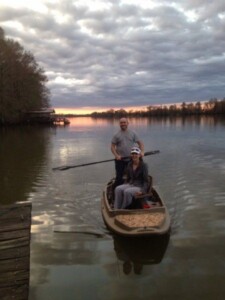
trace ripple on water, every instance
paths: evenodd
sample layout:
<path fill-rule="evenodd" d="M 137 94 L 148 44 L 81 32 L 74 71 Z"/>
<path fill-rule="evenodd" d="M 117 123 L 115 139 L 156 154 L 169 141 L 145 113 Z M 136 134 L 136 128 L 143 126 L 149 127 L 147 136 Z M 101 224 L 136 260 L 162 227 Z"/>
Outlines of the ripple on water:
<path fill-rule="evenodd" d="M 216 193 L 214 197 L 215 205 L 218 206 L 225 206 L 225 192 L 218 192 L 220 193 Z"/>

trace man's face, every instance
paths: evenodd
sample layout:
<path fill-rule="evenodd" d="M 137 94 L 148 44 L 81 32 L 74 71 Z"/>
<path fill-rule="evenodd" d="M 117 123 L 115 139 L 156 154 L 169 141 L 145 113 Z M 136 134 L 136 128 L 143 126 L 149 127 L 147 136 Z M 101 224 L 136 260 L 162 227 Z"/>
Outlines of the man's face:
<path fill-rule="evenodd" d="M 120 126 L 121 130 L 125 131 L 126 130 L 128 125 L 128 121 L 125 119 L 121 119 L 120 122 Z"/>

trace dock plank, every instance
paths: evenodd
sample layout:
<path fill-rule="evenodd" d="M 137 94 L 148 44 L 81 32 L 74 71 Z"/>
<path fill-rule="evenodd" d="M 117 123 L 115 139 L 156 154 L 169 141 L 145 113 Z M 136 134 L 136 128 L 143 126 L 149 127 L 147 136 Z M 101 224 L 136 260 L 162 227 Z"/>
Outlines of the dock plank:
<path fill-rule="evenodd" d="M 0 260 L 0 274 L 4 272 L 10 271 L 14 271 L 26 269 L 28 270 L 29 268 L 29 258 L 27 255 L 26 257 L 14 258 L 15 259 Z"/>
<path fill-rule="evenodd" d="M 23 246 L 28 246 L 29 248 L 30 240 L 28 237 L 22 237 L 20 238 L 5 241 L 1 241 L 0 244 L 0 251 L 3 250 L 13 248 L 17 248 Z"/>
<path fill-rule="evenodd" d="M 16 248 L 12 248 L 6 249 L 0 251 L 0 260 L 4 260 L 18 258 L 28 256 L 30 255 L 30 248 L 29 248 L 27 245 Z"/>
<path fill-rule="evenodd" d="M 30 202 L 22 202 L 9 205 L 0 205 L 0 300 L 7 300 L 11 299 L 20 300 L 27 300 L 29 295 L 30 260 L 30 240 L 31 218 L 31 214 L 32 206 Z"/>
<path fill-rule="evenodd" d="M 28 237 L 30 233 L 30 228 L 25 229 L 11 231 L 8 231 L 0 232 L 0 242 L 2 241 L 14 239 L 24 237 Z"/>
<path fill-rule="evenodd" d="M 23 300 L 28 299 L 29 288 L 28 284 L 22 284 L 20 285 L 15 286 L 12 288 L 13 287 L 8 287 L 0 288 L 0 299 L 3 300 L 10 300 L 14 299 L 19 300 Z"/>
<path fill-rule="evenodd" d="M 15 286 L 23 284 L 27 284 L 29 281 L 29 270 L 24 269 L 26 270 L 17 270 L 5 272 L 0 276 L 0 287 L 6 287 Z"/>

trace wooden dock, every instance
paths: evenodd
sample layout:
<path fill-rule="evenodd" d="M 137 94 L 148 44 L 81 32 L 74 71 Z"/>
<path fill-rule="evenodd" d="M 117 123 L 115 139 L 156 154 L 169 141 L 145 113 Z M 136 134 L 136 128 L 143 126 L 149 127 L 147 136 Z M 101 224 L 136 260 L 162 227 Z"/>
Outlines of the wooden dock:
<path fill-rule="evenodd" d="M 31 217 L 32 206 L 30 202 L 21 202 L 10 205 L 0 205 L 0 300 L 7 300 L 11 299 L 18 300 L 27 300 L 29 295 L 30 260 L 30 239 Z"/>

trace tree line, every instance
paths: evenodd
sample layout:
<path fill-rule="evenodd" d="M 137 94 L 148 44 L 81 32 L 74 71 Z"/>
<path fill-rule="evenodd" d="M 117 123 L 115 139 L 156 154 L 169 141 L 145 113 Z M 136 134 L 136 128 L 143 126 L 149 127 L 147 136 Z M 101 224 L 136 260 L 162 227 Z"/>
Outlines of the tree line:
<path fill-rule="evenodd" d="M 0 26 L 0 125 L 18 123 L 22 122 L 27 112 L 35 110 L 38 110 L 49 107 L 50 102 L 49 98 L 50 96 L 50 92 L 46 86 L 47 79 L 42 68 L 38 66 L 33 55 L 29 52 L 24 50 L 24 48 L 17 42 L 11 39 L 5 37 L 4 31 Z"/>
<path fill-rule="evenodd" d="M 191 103 L 187 103 L 183 102 L 181 105 L 175 104 L 167 105 L 147 106 L 145 110 L 132 110 L 126 111 L 125 109 L 113 110 L 115 109 L 110 109 L 104 112 L 94 112 L 90 115 L 93 117 L 119 118 L 123 116 L 136 117 L 157 117 L 174 116 L 172 117 L 180 116 L 199 115 L 203 115 L 225 114 L 225 98 L 219 101 L 217 98 L 213 98 L 208 101 L 201 103 L 202 102 Z"/>

